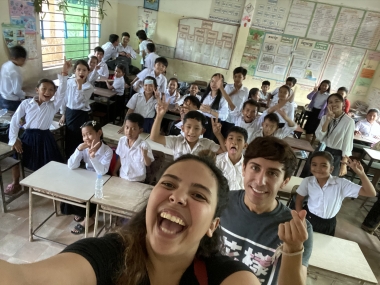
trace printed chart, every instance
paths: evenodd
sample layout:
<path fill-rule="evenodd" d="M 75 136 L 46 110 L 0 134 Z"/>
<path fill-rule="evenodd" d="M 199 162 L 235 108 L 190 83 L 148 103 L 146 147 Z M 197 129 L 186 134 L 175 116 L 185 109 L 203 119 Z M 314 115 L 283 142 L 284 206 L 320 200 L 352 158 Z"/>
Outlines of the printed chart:
<path fill-rule="evenodd" d="M 212 0 L 212 3 L 210 11 L 209 19 L 217 21 L 224 22 L 232 24 L 240 24 L 242 18 L 244 6 L 245 6 L 245 0 Z"/>

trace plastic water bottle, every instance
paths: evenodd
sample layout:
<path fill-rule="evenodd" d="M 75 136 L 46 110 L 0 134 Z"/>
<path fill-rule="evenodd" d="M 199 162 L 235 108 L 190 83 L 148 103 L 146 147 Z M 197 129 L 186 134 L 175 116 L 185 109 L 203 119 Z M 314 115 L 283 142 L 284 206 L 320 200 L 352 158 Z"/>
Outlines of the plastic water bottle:
<path fill-rule="evenodd" d="M 98 174 L 97 177 L 95 184 L 95 198 L 100 199 L 104 198 L 103 197 L 103 179 L 101 174 Z"/>
<path fill-rule="evenodd" d="M 0 111 L 0 117 L 1 117 L 7 113 L 9 111 L 7 109 L 3 109 L 1 110 Z"/>

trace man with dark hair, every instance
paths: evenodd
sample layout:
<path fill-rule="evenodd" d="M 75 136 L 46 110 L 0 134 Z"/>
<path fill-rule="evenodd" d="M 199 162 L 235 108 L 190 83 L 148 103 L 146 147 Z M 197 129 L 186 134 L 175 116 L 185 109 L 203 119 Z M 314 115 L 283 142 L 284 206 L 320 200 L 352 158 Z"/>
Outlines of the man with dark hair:
<path fill-rule="evenodd" d="M 121 41 L 117 47 L 117 57 L 115 63 L 116 67 L 119 63 L 120 64 L 124 66 L 126 70 L 126 75 L 130 74 L 129 73 L 129 66 L 132 65 L 131 58 L 136 59 L 137 55 L 133 48 L 129 45 L 128 44 L 130 40 L 130 36 L 128 32 L 123 32 L 121 36 Z"/>
<path fill-rule="evenodd" d="M 115 64 L 115 60 L 111 60 L 119 55 L 118 54 L 119 36 L 115 34 L 111 34 L 109 37 L 109 41 L 103 45 L 102 46 L 104 53 L 103 61 L 107 63 L 108 67 L 110 70 L 114 70 L 116 65 Z"/>
<path fill-rule="evenodd" d="M 227 255 L 248 265 L 263 285 L 272 285 L 277 284 L 277 280 L 281 280 L 281 284 L 290 284 L 295 285 L 306 284 L 306 276 L 308 263 L 312 248 L 312 227 L 305 219 L 306 211 L 297 212 L 291 210 L 276 199 L 277 192 L 288 183 L 296 167 L 297 161 L 292 149 L 286 142 L 274 137 L 259 137 L 250 143 L 245 153 L 243 167 L 244 190 L 230 191 L 230 198 L 228 206 L 222 213 L 220 222 L 224 237 Z M 277 255 L 278 251 L 283 254 Z"/>

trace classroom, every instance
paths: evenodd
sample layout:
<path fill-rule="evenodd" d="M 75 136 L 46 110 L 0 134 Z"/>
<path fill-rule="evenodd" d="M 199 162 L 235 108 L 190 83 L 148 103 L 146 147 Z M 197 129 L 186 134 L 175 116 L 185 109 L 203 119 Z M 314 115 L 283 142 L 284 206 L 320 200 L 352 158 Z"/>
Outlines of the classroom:
<path fill-rule="evenodd" d="M 380 38 L 380 2 L 376 0 L 95 0 L 1 0 L 2 40 L 0 46 L 0 284 L 287 284 L 380 284 Z"/>

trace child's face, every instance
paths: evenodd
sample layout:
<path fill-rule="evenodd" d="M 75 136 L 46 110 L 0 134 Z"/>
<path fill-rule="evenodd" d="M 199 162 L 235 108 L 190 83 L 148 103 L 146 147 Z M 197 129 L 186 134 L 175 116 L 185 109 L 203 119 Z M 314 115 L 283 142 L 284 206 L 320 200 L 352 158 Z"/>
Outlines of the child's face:
<path fill-rule="evenodd" d="M 262 84 L 261 89 L 264 93 L 267 93 L 269 91 L 270 87 L 270 85 L 263 85 Z"/>
<path fill-rule="evenodd" d="M 335 113 L 339 111 L 342 111 L 343 107 L 343 103 L 339 98 L 335 96 L 331 96 L 328 100 L 328 106 L 331 107 L 333 112 Z"/>
<path fill-rule="evenodd" d="M 95 51 L 95 56 L 97 57 L 99 62 L 101 62 L 104 56 L 104 53 L 102 52 L 97 51 L 96 53 Z"/>
<path fill-rule="evenodd" d="M 252 99 L 256 101 L 259 101 L 260 95 L 259 97 L 259 92 L 254 93 L 256 94 L 251 94 L 250 97 L 250 99 Z"/>
<path fill-rule="evenodd" d="M 79 64 L 78 64 L 75 70 L 76 79 L 77 78 L 86 79 L 88 75 L 89 71 L 85 65 Z"/>
<path fill-rule="evenodd" d="M 22 57 L 16 59 L 12 59 L 12 62 L 16 65 L 21 67 L 25 64 L 26 60 L 26 58 L 20 58 Z"/>
<path fill-rule="evenodd" d="M 129 37 L 125 36 L 123 36 L 122 39 L 122 43 L 123 45 L 127 45 L 129 43 L 130 39 Z"/>
<path fill-rule="evenodd" d="M 286 81 L 286 85 L 290 87 L 291 89 L 294 85 L 292 81 L 291 81 Z"/>
<path fill-rule="evenodd" d="M 234 74 L 233 77 L 234 83 L 239 85 L 242 84 L 242 83 L 245 78 L 245 76 L 241 73 L 236 73 L 238 74 Z"/>
<path fill-rule="evenodd" d="M 286 100 L 287 99 L 289 95 L 288 90 L 284 88 L 281 88 L 279 89 L 278 98 L 282 100 Z"/>
<path fill-rule="evenodd" d="M 124 76 L 124 73 L 120 68 L 116 67 L 115 70 L 115 76 L 116 78 L 120 78 Z"/>
<path fill-rule="evenodd" d="M 158 63 L 155 63 L 154 68 L 155 72 L 160 73 L 158 74 L 163 74 L 166 70 L 166 66 L 160 62 L 156 62 Z"/>
<path fill-rule="evenodd" d="M 84 143 L 86 143 L 90 148 L 93 143 L 95 143 L 94 144 L 100 141 L 100 139 L 102 135 L 102 131 L 100 129 L 97 133 L 91 126 L 87 126 L 82 128 L 82 136 Z"/>
<path fill-rule="evenodd" d="M 375 112 L 371 112 L 367 114 L 366 118 L 368 122 L 372 124 L 373 123 L 378 119 L 378 114 Z"/>
<path fill-rule="evenodd" d="M 154 84 L 145 84 L 144 82 L 144 92 L 147 94 L 152 94 L 154 92 L 155 88 Z"/>
<path fill-rule="evenodd" d="M 94 59 L 90 59 L 88 62 L 89 65 L 91 70 L 94 70 L 96 66 L 98 63 L 98 61 Z"/>
<path fill-rule="evenodd" d="M 247 147 L 247 143 L 245 142 L 244 137 L 242 134 L 234 132 L 230 132 L 232 133 L 229 133 L 226 139 L 225 144 L 229 156 L 236 157 L 241 157 L 243 150 Z"/>
<path fill-rule="evenodd" d="M 203 134 L 205 130 L 202 126 L 202 123 L 199 121 L 195 119 L 188 118 L 181 127 L 182 131 L 184 132 L 185 138 L 188 142 L 192 143 L 197 142 L 201 134 L 202 135 Z"/>
<path fill-rule="evenodd" d="M 36 88 L 39 98 L 39 101 L 46 102 L 50 101 L 50 99 L 54 96 L 55 92 L 55 85 L 54 87 L 51 83 L 45 82 L 43 84 L 42 82 L 38 88 Z"/>
<path fill-rule="evenodd" d="M 199 90 L 198 86 L 193 84 L 192 86 L 191 84 L 189 91 L 190 91 L 190 95 L 195 96 L 199 91 Z"/>
<path fill-rule="evenodd" d="M 320 86 L 320 91 L 321 93 L 325 93 L 329 88 L 329 84 L 325 83 L 322 83 Z"/>
<path fill-rule="evenodd" d="M 340 94 L 344 99 L 347 95 L 347 94 L 344 90 L 338 90 L 337 93 Z"/>
<path fill-rule="evenodd" d="M 319 156 L 315 157 L 314 157 L 311 162 L 311 173 L 318 179 L 328 178 L 329 176 L 332 172 L 333 171 L 333 167 L 326 158 Z"/>
<path fill-rule="evenodd" d="M 273 122 L 267 119 L 264 121 L 262 125 L 263 129 L 263 135 L 266 136 L 270 136 L 274 134 L 274 133 L 278 128 L 278 126 L 276 122 Z"/>
<path fill-rule="evenodd" d="M 132 122 L 129 120 L 125 121 L 124 134 L 128 139 L 129 140 L 137 140 L 139 136 L 139 134 L 143 132 L 143 128 L 140 128 L 138 124 L 139 123 Z"/>
<path fill-rule="evenodd" d="M 257 107 L 250 104 L 246 104 L 242 111 L 244 121 L 247 123 L 251 123 L 256 117 L 257 113 Z"/>
<path fill-rule="evenodd" d="M 212 91 L 217 91 L 218 89 L 218 84 L 219 78 L 216 76 L 212 77 L 212 78 L 210 82 L 210 87 Z"/>
<path fill-rule="evenodd" d="M 173 93 L 178 87 L 177 82 L 173 80 L 171 80 L 170 82 L 169 80 L 168 88 L 171 93 Z"/>

